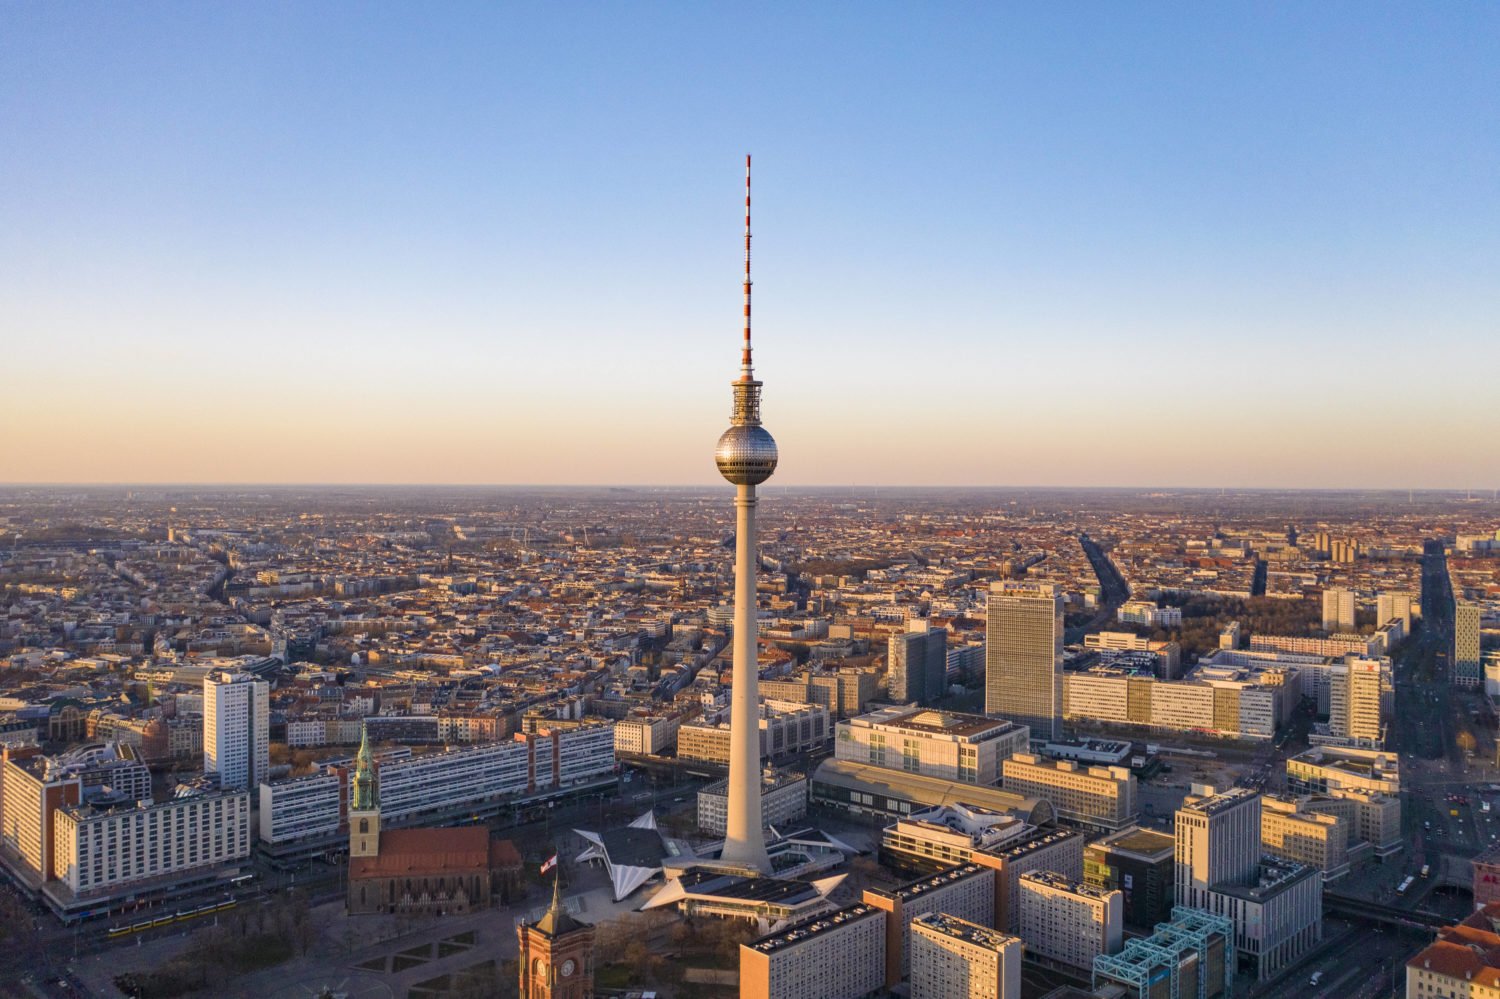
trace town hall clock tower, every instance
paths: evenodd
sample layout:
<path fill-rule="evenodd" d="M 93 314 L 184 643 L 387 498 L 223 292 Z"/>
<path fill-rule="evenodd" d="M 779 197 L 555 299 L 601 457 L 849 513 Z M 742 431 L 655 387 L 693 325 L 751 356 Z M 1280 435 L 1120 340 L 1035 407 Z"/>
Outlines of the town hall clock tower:
<path fill-rule="evenodd" d="M 547 912 L 534 923 L 518 924 L 520 999 L 594 999 L 594 972 L 593 961 L 594 927 L 574 918 L 561 903 L 560 880 L 555 880 L 553 901 Z"/>

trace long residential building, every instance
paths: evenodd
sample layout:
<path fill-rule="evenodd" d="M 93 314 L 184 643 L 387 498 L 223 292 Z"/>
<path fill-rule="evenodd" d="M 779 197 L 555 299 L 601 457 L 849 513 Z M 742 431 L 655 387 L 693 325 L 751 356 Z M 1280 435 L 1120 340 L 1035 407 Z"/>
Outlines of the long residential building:
<path fill-rule="evenodd" d="M 1159 680 L 1151 670 L 1126 668 L 1118 665 L 1102 665 L 1068 673 L 1064 679 L 1064 717 L 1072 722 L 1135 726 L 1155 732 L 1183 732 L 1227 738 L 1263 741 L 1272 739 L 1300 700 L 1301 690 L 1296 673 L 1280 668 L 1265 669 L 1202 665 L 1183 680 Z"/>
<path fill-rule="evenodd" d="M 77 896 L 117 889 L 133 883 L 241 862 L 248 858 L 251 850 L 250 795 L 243 790 L 175 798 L 154 804 L 98 808 L 84 804 L 59 809 L 54 827 L 53 875 Z"/>
<path fill-rule="evenodd" d="M 1066 823 L 1103 832 L 1117 831 L 1134 823 L 1138 810 L 1136 778 L 1127 767 L 1082 767 L 1070 761 L 1048 759 L 1022 752 L 1005 761 L 1003 765 L 1004 786 L 1010 791 L 1030 797 L 1043 798 L 1051 802 L 1057 819 Z"/>
<path fill-rule="evenodd" d="M 823 705 L 766 700 L 762 700 L 759 710 L 760 755 L 763 760 L 775 759 L 817 748 L 827 741 L 831 733 L 829 713 Z M 698 722 L 681 725 L 678 731 L 678 758 L 727 765 L 729 761 L 730 724 L 726 721 L 718 724 Z"/>
<path fill-rule="evenodd" d="M 479 810 L 523 795 L 563 789 L 612 774 L 615 762 L 613 733 L 610 725 L 582 725 L 515 734 L 513 741 L 453 749 L 448 751 L 393 759 L 377 759 L 383 825 L 408 825 L 469 809 Z M 278 845 L 329 835 L 345 820 L 348 774 L 344 767 L 323 774 L 266 783 L 260 786 L 260 834 L 264 843 Z"/>
<path fill-rule="evenodd" d="M 881 992 L 885 986 L 887 927 L 887 912 L 866 903 L 858 903 L 778 930 L 740 947 L 739 984 L 741 999 L 861 999 Z"/>
<path fill-rule="evenodd" d="M 838 723 L 834 758 L 933 778 L 993 787 L 1000 781 L 1002 762 L 1029 747 L 1029 730 L 1023 725 L 982 716 L 925 709 L 889 707 Z"/>

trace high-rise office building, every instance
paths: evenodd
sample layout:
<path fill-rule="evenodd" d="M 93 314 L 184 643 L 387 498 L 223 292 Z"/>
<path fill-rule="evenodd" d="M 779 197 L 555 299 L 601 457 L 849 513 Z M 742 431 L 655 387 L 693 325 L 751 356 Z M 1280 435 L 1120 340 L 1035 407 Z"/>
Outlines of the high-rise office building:
<path fill-rule="evenodd" d="M 1062 654 L 1064 638 L 1063 599 L 1055 584 L 1006 581 L 992 584 L 988 601 L 985 711 L 1029 726 L 1032 739 L 1053 740 L 1061 738 L 1062 694 Z"/>
<path fill-rule="evenodd" d="M 774 438 L 760 425 L 760 382 L 754 379 L 751 342 L 750 157 L 746 156 L 744 312 L 741 373 L 733 384 L 732 426 L 721 435 L 715 451 L 716 464 L 722 476 L 736 486 L 736 546 L 729 777 L 727 805 L 727 829 L 721 860 L 770 874 L 771 868 L 765 844 L 762 816 L 757 645 L 756 526 L 756 486 L 771 477 L 779 458 Z"/>
<path fill-rule="evenodd" d="M 1261 852 L 1261 807 L 1259 795 L 1247 788 L 1235 788 L 1221 794 L 1213 794 L 1212 789 L 1196 786 L 1176 814 L 1175 888 L 1177 904 L 1197 908 L 1209 908 L 1210 890 L 1213 886 L 1246 886 L 1255 884 Z"/>
<path fill-rule="evenodd" d="M 906 632 L 893 635 L 888 639 L 888 696 L 892 702 L 929 705 L 941 698 L 946 690 L 947 660 L 947 629 L 931 628 L 926 621 L 911 621 Z"/>
<path fill-rule="evenodd" d="M 1178 903 L 1228 917 L 1235 925 L 1235 942 L 1242 964 L 1253 968 L 1257 979 L 1266 982 L 1313 947 L 1322 939 L 1322 875 L 1309 865 L 1264 855 L 1261 838 L 1262 809 L 1260 796 L 1247 788 L 1236 788 L 1220 794 L 1196 787 L 1176 814 L 1176 894 Z"/>
<path fill-rule="evenodd" d="M 1482 609 L 1479 604 L 1461 600 L 1455 602 L 1454 624 L 1453 673 L 1453 683 L 1462 686 L 1476 686 L 1481 682 L 1482 674 L 1481 639 L 1480 641 Z"/>
<path fill-rule="evenodd" d="M 1327 588 L 1322 593 L 1322 627 L 1324 631 L 1333 634 L 1352 633 L 1356 628 L 1355 595 L 1351 590 L 1342 588 Z"/>
<path fill-rule="evenodd" d="M 1383 749 L 1387 724 L 1393 709 L 1393 686 L 1390 660 L 1347 656 L 1344 661 L 1330 666 L 1330 708 L 1329 733 L 1339 744 L 1370 749 Z"/>
<path fill-rule="evenodd" d="M 216 670 L 205 676 L 203 694 L 203 770 L 218 774 L 221 787 L 227 790 L 253 790 L 269 776 L 269 684 L 252 674 Z"/>

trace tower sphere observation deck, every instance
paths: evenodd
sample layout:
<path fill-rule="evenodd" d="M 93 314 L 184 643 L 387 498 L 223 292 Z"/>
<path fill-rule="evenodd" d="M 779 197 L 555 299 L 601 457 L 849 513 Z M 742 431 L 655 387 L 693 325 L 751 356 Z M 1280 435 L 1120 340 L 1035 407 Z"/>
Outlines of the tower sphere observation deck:
<path fill-rule="evenodd" d="M 759 425 L 743 424 L 732 426 L 721 435 L 715 451 L 715 461 L 722 476 L 731 483 L 738 485 L 757 485 L 767 480 L 775 470 L 778 459 L 777 446 L 769 432 Z"/>

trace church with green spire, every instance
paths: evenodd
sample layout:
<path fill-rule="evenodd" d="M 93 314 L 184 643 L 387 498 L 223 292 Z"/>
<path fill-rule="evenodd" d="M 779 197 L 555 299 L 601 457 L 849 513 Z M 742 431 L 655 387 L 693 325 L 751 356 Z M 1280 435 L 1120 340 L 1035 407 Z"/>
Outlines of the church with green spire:
<path fill-rule="evenodd" d="M 366 730 L 350 777 L 348 805 L 349 856 L 346 910 L 351 914 L 378 913 L 459 914 L 490 907 L 495 901 L 508 901 L 519 888 L 522 858 L 512 841 L 495 837 L 484 827 L 383 829 L 378 765 Z"/>
<path fill-rule="evenodd" d="M 364 731 L 357 757 L 352 783 L 349 808 L 350 858 L 375 857 L 379 855 L 380 835 L 380 815 L 377 778 L 367 730 Z"/>

